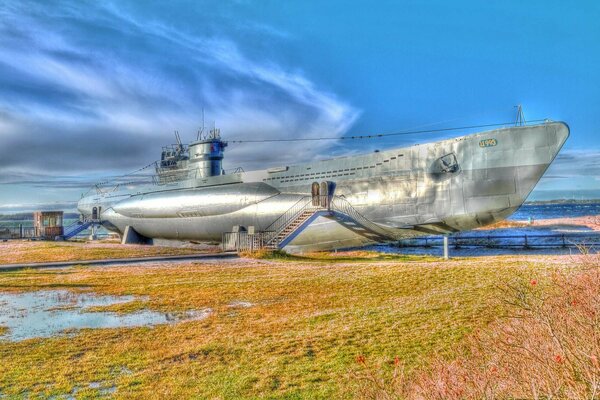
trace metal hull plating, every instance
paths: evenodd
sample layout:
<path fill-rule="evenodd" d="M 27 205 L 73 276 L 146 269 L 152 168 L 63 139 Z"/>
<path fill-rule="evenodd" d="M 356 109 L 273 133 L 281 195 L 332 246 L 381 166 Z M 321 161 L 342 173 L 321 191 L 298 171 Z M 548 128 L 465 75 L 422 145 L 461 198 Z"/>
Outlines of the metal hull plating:
<path fill-rule="evenodd" d="M 335 196 L 342 196 L 367 219 L 393 231 L 396 237 L 407 237 L 428 233 L 448 233 L 476 228 L 504 219 L 520 207 L 555 157 L 570 134 L 567 125 L 559 122 L 549 122 L 540 125 L 505 128 L 422 145 L 274 169 L 188 180 L 164 185 L 154 185 L 138 189 L 134 193 L 123 191 L 105 193 L 99 192 L 81 199 L 77 208 L 85 216 L 91 216 L 94 207 L 100 207 L 100 219 L 107 228 L 122 233 L 127 225 L 142 235 L 151 238 L 187 240 L 220 240 L 223 232 L 231 231 L 233 226 L 253 226 L 258 230 L 264 230 L 301 198 L 310 194 L 313 182 L 335 182 Z M 299 251 L 357 246 L 372 243 L 372 239 L 356 233 L 332 219 L 320 217 L 285 247 L 291 251 Z"/>

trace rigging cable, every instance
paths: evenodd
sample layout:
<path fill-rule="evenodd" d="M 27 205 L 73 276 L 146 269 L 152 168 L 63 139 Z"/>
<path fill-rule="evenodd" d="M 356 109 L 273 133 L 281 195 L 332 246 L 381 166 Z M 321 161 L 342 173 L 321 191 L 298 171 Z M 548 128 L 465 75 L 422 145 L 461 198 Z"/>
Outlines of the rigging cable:
<path fill-rule="evenodd" d="M 413 130 L 385 133 L 366 135 L 358 135 L 335 137 L 302 138 L 272 139 L 260 139 L 238 140 L 229 140 L 228 143 L 254 143 L 277 142 L 317 141 L 324 140 L 347 140 L 370 139 L 392 136 L 433 133 L 460 130 L 480 128 L 514 125 L 514 121 L 510 122 L 500 123 L 455 127 L 434 129 L 420 130 Z M 528 121 L 528 123 L 531 123 L 548 121 L 548 119 L 539 119 Z"/>
<path fill-rule="evenodd" d="M 136 170 L 130 172 L 122 175 L 113 176 L 109 176 L 109 177 L 104 179 L 108 179 L 106 180 L 98 183 L 95 185 L 102 185 L 116 181 L 117 179 L 127 177 L 132 175 L 138 172 L 140 172 L 152 166 L 156 165 L 157 161 L 154 161 L 149 164 Z"/>

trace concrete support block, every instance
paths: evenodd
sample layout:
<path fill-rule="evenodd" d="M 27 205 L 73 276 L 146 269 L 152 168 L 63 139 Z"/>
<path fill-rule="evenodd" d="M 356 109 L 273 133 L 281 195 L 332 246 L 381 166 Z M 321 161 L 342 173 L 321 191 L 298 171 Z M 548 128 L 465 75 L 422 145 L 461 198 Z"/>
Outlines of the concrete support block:
<path fill-rule="evenodd" d="M 130 226 L 126 226 L 123 234 L 121 244 L 136 244 L 153 245 L 153 239 L 144 236 L 140 234 L 136 231 Z"/>

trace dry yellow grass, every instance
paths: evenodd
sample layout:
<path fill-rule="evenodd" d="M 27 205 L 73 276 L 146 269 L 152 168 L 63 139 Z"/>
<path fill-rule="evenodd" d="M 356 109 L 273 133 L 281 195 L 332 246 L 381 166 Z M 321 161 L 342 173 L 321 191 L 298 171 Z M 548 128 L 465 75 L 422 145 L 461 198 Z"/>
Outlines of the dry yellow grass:
<path fill-rule="evenodd" d="M 477 229 L 480 230 L 492 230 L 496 229 L 515 228 L 530 226 L 530 224 L 526 222 L 521 221 L 503 220 L 493 224 Z"/>
<path fill-rule="evenodd" d="M 214 312 L 208 319 L 163 326 L 115 329 L 84 330 L 67 337 L 36 339 L 15 343 L 0 341 L 0 393 L 12 396 L 26 393 L 33 397 L 69 394 L 75 387 L 82 388 L 75 397 L 100 397 L 100 390 L 88 387 L 91 381 L 116 386 L 115 398 L 353 398 L 356 392 L 350 373 L 356 366 L 355 358 L 362 354 L 371 362 L 387 362 L 397 355 L 410 370 L 427 363 L 433 355 L 452 355 L 464 336 L 495 319 L 499 311 L 496 298 L 498 283 L 520 271 L 528 276 L 546 268 L 541 261 L 517 262 L 505 257 L 479 258 L 441 262 L 431 259 L 405 257 L 401 260 L 374 261 L 369 253 L 363 261 L 356 253 L 349 263 L 333 259 L 294 261 L 242 259 L 221 264 L 189 264 L 162 266 L 95 268 L 0 273 L 0 291 L 26 291 L 47 289 L 92 290 L 100 294 L 129 294 L 148 297 L 132 304 L 112 306 L 110 310 L 123 312 L 143 308 L 166 311 L 212 308 Z M 230 307 L 236 301 L 250 302 L 254 306 L 248 308 Z"/>
<path fill-rule="evenodd" d="M 200 253 L 200 250 L 186 247 L 182 248 L 154 246 L 128 245 L 123 245 L 115 243 L 93 243 L 71 242 L 50 242 L 9 241 L 0 243 L 0 264 L 39 262 L 68 261 L 87 260 L 109 258 L 121 258 Z"/>
<path fill-rule="evenodd" d="M 411 374 L 405 374 L 400 360 L 395 360 L 393 368 L 383 368 L 362 358 L 354 376 L 359 383 L 357 397 L 368 399 L 443 399 L 447 400 L 492 399 L 597 399 L 600 385 L 600 255 L 596 253 L 586 253 L 549 274 L 522 276 L 503 283 L 503 292 L 500 299 L 506 312 L 494 322 L 468 336 L 458 356 L 449 358 L 437 356 L 427 365 Z"/>

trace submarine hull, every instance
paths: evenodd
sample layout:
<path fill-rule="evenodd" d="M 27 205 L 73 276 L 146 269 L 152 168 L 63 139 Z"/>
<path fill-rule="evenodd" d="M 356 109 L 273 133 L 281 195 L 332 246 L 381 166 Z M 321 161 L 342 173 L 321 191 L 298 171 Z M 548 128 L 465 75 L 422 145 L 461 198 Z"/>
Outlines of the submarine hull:
<path fill-rule="evenodd" d="M 543 124 L 498 129 L 431 143 L 361 155 L 265 170 L 188 180 L 168 185 L 150 185 L 131 192 L 94 193 L 81 199 L 77 208 L 85 216 L 90 217 L 96 208 L 99 218 L 108 229 L 122 233 L 128 225 L 144 237 L 183 240 L 219 240 L 235 226 L 252 227 L 259 231 L 266 230 L 289 209 L 311 193 L 315 183 L 326 182 L 335 189 L 335 196 L 345 199 L 364 218 L 393 233 L 388 240 L 425 234 L 444 234 L 477 228 L 506 218 L 521 206 L 554 159 L 569 136 L 569 127 L 561 122 L 548 122 Z M 288 251 L 322 250 L 363 245 L 375 242 L 371 236 L 362 235 L 333 219 L 321 215 L 285 246 Z"/>

